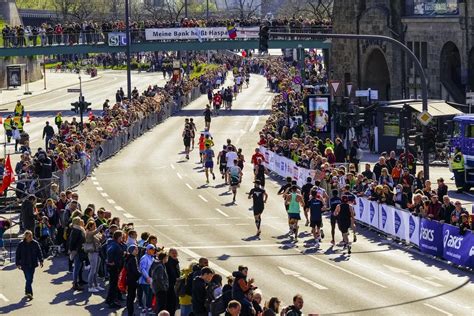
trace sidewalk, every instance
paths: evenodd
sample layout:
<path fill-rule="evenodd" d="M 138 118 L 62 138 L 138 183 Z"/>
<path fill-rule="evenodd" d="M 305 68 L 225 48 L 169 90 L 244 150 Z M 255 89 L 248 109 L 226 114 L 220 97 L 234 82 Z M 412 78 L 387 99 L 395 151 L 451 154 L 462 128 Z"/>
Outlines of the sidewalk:
<path fill-rule="evenodd" d="M 10 88 L 10 90 L 4 89 L 0 89 L 0 106 L 2 109 L 7 108 L 9 104 L 17 101 L 26 99 L 70 86 L 75 88 L 79 88 L 79 75 L 74 73 L 61 73 L 51 72 L 47 68 L 46 73 L 46 85 L 47 89 L 44 89 L 44 79 L 29 83 L 29 91 L 33 94 L 27 95 L 24 94 L 25 90 L 25 85 L 15 88 Z M 81 74 L 82 83 L 88 82 L 100 79 L 101 75 L 91 78 L 90 75 Z"/>

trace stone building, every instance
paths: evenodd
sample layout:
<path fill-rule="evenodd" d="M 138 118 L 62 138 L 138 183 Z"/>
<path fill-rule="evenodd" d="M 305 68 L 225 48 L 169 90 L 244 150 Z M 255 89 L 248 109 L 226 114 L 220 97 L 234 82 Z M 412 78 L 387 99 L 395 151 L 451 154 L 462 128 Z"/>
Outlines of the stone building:
<path fill-rule="evenodd" d="M 378 34 L 392 37 L 402 42 L 410 48 L 420 60 L 428 77 L 430 98 L 445 99 L 461 103 L 465 102 L 465 92 L 474 90 L 474 13 L 474 0 L 334 0 L 334 33 Z M 358 88 L 365 89 L 369 88 L 379 90 L 379 99 L 384 100 L 406 98 L 415 98 L 421 95 L 419 80 L 414 71 L 414 67 L 407 59 L 404 53 L 390 44 L 376 41 L 366 41 L 332 40 L 332 79 L 355 83 Z"/>

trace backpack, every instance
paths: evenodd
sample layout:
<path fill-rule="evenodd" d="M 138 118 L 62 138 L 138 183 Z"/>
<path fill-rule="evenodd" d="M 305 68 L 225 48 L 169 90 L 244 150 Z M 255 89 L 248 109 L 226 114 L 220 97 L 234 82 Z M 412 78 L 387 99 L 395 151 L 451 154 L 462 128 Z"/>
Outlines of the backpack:
<path fill-rule="evenodd" d="M 178 297 L 184 296 L 186 293 L 186 289 L 187 281 L 186 277 L 183 276 L 177 279 L 175 284 L 174 289 L 175 292 Z"/>
<path fill-rule="evenodd" d="M 211 315 L 220 315 L 226 312 L 226 307 L 227 307 L 225 303 L 224 297 L 222 294 L 215 299 L 211 301 L 210 306 L 210 311 Z"/>
<path fill-rule="evenodd" d="M 118 282 L 118 288 L 121 293 L 126 293 L 127 291 L 127 271 L 125 267 L 125 265 L 121 270 L 119 275 Z"/>

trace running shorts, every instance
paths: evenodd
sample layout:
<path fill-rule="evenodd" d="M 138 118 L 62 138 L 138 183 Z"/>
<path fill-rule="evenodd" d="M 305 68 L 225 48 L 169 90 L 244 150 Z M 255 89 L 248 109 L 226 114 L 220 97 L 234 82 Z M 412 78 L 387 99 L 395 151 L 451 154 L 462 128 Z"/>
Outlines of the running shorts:
<path fill-rule="evenodd" d="M 290 219 L 302 220 L 301 219 L 301 217 L 299 213 L 288 213 L 289 220 Z"/>
<path fill-rule="evenodd" d="M 213 161 L 206 161 L 205 164 L 205 168 L 213 168 L 214 166 L 214 165 Z"/>
<path fill-rule="evenodd" d="M 313 228 L 317 227 L 320 228 L 322 227 L 322 220 L 311 220 L 310 223 L 310 227 Z"/>

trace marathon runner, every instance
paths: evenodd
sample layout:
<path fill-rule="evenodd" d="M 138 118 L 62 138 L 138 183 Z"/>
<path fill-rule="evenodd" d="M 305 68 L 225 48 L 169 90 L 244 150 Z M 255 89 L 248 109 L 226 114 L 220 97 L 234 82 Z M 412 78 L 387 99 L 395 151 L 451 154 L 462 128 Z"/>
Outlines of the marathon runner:
<path fill-rule="evenodd" d="M 323 224 L 322 221 L 322 214 L 324 206 L 324 203 L 320 196 L 316 190 L 311 190 L 311 197 L 306 205 L 307 205 L 310 211 L 310 225 L 313 236 L 317 247 L 319 246 L 319 242 L 321 242 L 321 239 L 324 238 L 324 233 L 322 229 Z"/>
<path fill-rule="evenodd" d="M 308 226 L 309 224 L 309 219 L 308 215 L 309 211 L 309 207 L 308 203 L 310 199 L 312 188 L 313 188 L 312 179 L 311 177 L 307 177 L 307 181 L 302 187 L 301 192 L 303 196 L 304 204 L 304 213 L 306 220 L 305 226 Z"/>
<path fill-rule="evenodd" d="M 258 160 L 260 159 L 262 161 L 267 162 L 263 154 L 261 153 L 259 147 L 255 148 L 255 153 L 252 155 L 251 160 L 252 164 L 254 165 L 254 169 L 256 169 L 258 165 Z"/>
<path fill-rule="evenodd" d="M 349 200 L 347 196 L 341 196 L 341 204 L 337 206 L 334 213 L 337 219 L 337 223 L 340 231 L 341 231 L 343 237 L 343 241 L 344 249 L 347 248 L 348 250 L 348 254 L 351 254 L 351 245 L 349 242 L 349 234 L 348 229 L 353 225 L 355 218 L 354 210 L 352 206 L 348 204 Z"/>
<path fill-rule="evenodd" d="M 219 152 L 217 159 L 217 163 L 219 166 L 219 170 L 223 179 L 225 179 L 226 184 L 227 182 L 227 177 L 226 173 L 227 169 L 226 157 L 227 151 L 227 146 L 225 145 L 223 145 L 223 150 Z"/>
<path fill-rule="evenodd" d="M 205 147 L 205 137 L 203 133 L 201 133 L 199 140 L 199 149 L 200 159 L 200 163 L 204 163 L 203 158 L 203 154 L 206 148 Z"/>
<path fill-rule="evenodd" d="M 288 213 L 289 202 L 288 204 L 286 200 L 286 195 L 289 190 L 291 187 L 292 179 L 291 177 L 287 177 L 286 179 L 286 183 L 280 187 L 279 191 L 277 193 L 278 195 L 282 195 L 282 196 L 284 200 L 285 209 Z M 289 225 L 289 229 L 291 233 L 291 226 L 290 221 L 288 221 Z"/>
<path fill-rule="evenodd" d="M 190 128 L 191 126 L 192 138 L 192 149 L 194 149 L 195 141 L 195 133 L 197 130 L 196 126 L 193 120 L 193 118 L 190 118 L 189 122 Z"/>
<path fill-rule="evenodd" d="M 213 95 L 213 91 L 210 87 L 207 92 L 208 99 L 209 105 L 210 108 L 212 105 Z"/>
<path fill-rule="evenodd" d="M 339 196 L 337 195 L 339 194 L 337 189 L 333 189 L 335 190 L 332 190 L 332 197 L 329 202 L 330 210 L 330 214 L 331 234 L 331 244 L 335 245 L 335 230 L 337 219 L 335 214 L 335 210 L 337 206 L 341 204 L 342 202 Z"/>
<path fill-rule="evenodd" d="M 251 189 L 248 196 L 249 200 L 251 197 L 253 200 L 253 210 L 257 231 L 256 236 L 260 236 L 261 232 L 261 213 L 262 215 L 264 209 L 264 205 L 268 199 L 268 195 L 265 190 L 261 187 L 261 184 L 259 180 L 255 180 L 254 184 L 254 188 Z"/>
<path fill-rule="evenodd" d="M 219 90 L 214 96 L 213 99 L 215 114 L 217 115 L 219 114 L 219 110 L 221 106 L 222 102 L 222 96 L 220 92 Z"/>
<path fill-rule="evenodd" d="M 185 151 L 186 159 L 190 160 L 189 159 L 189 155 L 191 142 L 191 129 L 189 125 L 190 124 L 187 124 L 184 129 L 182 134 L 184 146 L 185 146 Z"/>
<path fill-rule="evenodd" d="M 236 152 L 235 151 L 235 147 L 231 145 L 228 145 L 227 147 L 226 159 L 227 165 L 227 171 L 232 167 L 234 166 L 234 161 L 238 161 L 238 157 Z M 226 180 L 226 184 L 229 183 L 230 185 L 230 180 L 227 174 Z M 228 140 L 228 144 L 230 143 L 230 140 Z"/>
<path fill-rule="evenodd" d="M 205 128 L 208 130 L 210 130 L 211 119 L 212 113 L 210 107 L 211 106 L 207 106 L 203 113 L 204 115 L 205 124 Z"/>
<path fill-rule="evenodd" d="M 215 179 L 215 175 L 213 171 L 214 164 L 213 160 L 214 156 L 214 152 L 211 148 L 210 144 L 206 142 L 205 146 L 206 148 L 203 154 L 203 159 L 205 168 L 206 182 L 207 183 L 209 183 L 209 171 L 212 175 L 214 181 Z"/>
<path fill-rule="evenodd" d="M 268 172 L 263 164 L 261 159 L 258 159 L 257 161 L 257 165 L 254 171 L 255 175 L 255 180 L 261 181 L 260 182 L 260 184 L 263 189 L 265 186 L 265 174 Z"/>
<path fill-rule="evenodd" d="M 233 159 L 233 165 L 229 167 L 228 167 L 228 171 L 230 182 L 230 187 L 232 191 L 233 195 L 233 203 L 235 203 L 236 199 L 236 197 L 237 189 L 241 181 L 242 173 L 241 169 L 237 166 L 237 159 Z M 227 158 L 228 165 L 229 165 L 229 159 Z"/>
<path fill-rule="evenodd" d="M 289 235 L 294 234 L 294 241 L 298 243 L 298 221 L 301 219 L 300 214 L 300 207 L 304 207 L 303 197 L 299 194 L 297 185 L 292 185 L 290 191 L 286 195 L 285 199 L 288 204 L 288 214 L 290 229 Z"/>

